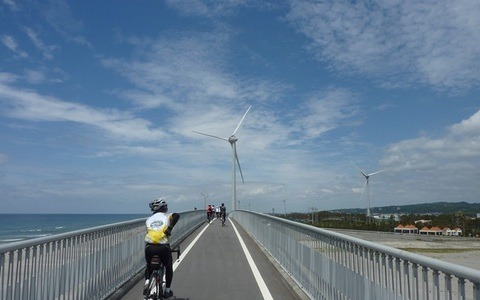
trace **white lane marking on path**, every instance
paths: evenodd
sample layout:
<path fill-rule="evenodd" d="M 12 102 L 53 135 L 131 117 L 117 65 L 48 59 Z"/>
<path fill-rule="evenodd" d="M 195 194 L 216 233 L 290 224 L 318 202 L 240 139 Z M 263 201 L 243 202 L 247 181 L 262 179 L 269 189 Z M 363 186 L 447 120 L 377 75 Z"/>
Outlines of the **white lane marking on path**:
<path fill-rule="evenodd" d="M 209 226 L 205 226 L 205 227 L 197 236 L 187 247 L 182 253 L 181 251 L 181 258 L 187 255 L 189 251 L 193 248 L 194 245 L 199 239 Z M 173 264 L 173 271 L 177 270 L 176 269 L 179 265 L 182 260 L 181 259 L 177 259 Z"/>
<path fill-rule="evenodd" d="M 241 245 L 246 257 L 252 271 L 259 287 L 264 299 L 267 300 L 273 300 L 273 298 L 260 273 L 253 259 L 244 242 L 232 220 L 229 217 L 229 220 L 233 227 L 235 231 Z"/>

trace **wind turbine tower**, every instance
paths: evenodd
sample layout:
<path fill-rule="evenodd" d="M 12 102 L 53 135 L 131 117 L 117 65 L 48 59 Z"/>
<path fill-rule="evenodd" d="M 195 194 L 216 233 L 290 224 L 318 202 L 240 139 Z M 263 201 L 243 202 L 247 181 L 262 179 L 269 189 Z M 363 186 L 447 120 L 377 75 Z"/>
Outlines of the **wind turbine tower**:
<path fill-rule="evenodd" d="M 206 211 L 207 207 L 206 201 L 209 196 L 206 192 L 205 190 L 200 194 L 203 196 L 204 202 L 204 208 Z"/>
<path fill-rule="evenodd" d="M 366 190 L 367 196 L 367 217 L 370 218 L 371 216 L 370 196 L 369 187 L 369 180 L 371 176 L 378 174 L 384 171 L 385 170 L 381 170 L 376 172 L 370 173 L 366 173 L 356 165 L 352 163 L 360 172 L 365 179 L 365 183 L 362 192 L 361 197 L 362 199 L 365 192 Z"/>
<path fill-rule="evenodd" d="M 244 180 L 238 156 L 236 149 L 236 143 L 238 140 L 236 134 L 246 116 L 251 108 L 250 105 L 247 110 L 236 127 L 231 136 L 227 138 L 214 135 L 200 132 L 194 130 L 195 133 L 215 138 L 219 139 L 224 140 L 230 143 L 232 148 L 232 210 L 236 210 L 236 203 L 237 205 L 236 196 L 236 168 L 237 164 L 243 182 L 244 184 Z"/>

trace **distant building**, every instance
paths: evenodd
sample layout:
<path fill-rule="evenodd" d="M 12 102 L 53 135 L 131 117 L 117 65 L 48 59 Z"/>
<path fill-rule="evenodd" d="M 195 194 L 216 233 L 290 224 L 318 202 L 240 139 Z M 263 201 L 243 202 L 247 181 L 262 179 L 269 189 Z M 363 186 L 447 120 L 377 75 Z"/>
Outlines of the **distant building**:
<path fill-rule="evenodd" d="M 438 227 L 435 226 L 430 228 L 426 226 L 425 226 L 419 230 L 416 226 L 410 224 L 405 226 L 404 227 L 401 223 L 394 228 L 394 233 L 406 234 L 410 234 L 433 235 L 456 236 L 461 236 L 463 232 L 460 228 L 457 228 L 451 229 L 447 227 L 443 229 L 443 230 Z"/>
<path fill-rule="evenodd" d="M 391 214 L 374 214 L 374 219 L 379 220 L 390 220 L 392 218 L 396 221 L 400 220 L 399 219 L 399 214 L 395 213 Z"/>
<path fill-rule="evenodd" d="M 418 228 L 413 225 L 409 224 L 409 225 L 404 226 L 401 224 L 398 225 L 398 226 L 394 228 L 394 232 L 396 233 L 409 234 L 418 234 L 419 232 Z"/>
<path fill-rule="evenodd" d="M 420 234 L 429 235 L 442 235 L 443 233 L 443 231 L 439 228 L 435 226 L 431 228 L 426 227 L 421 228 L 419 232 Z"/>
<path fill-rule="evenodd" d="M 415 224 L 422 223 L 422 224 L 426 224 L 431 222 L 431 220 L 425 220 L 421 219 L 423 220 L 418 220 L 414 221 Z"/>
<path fill-rule="evenodd" d="M 462 234 L 462 230 L 459 228 L 452 229 L 448 228 L 444 228 L 443 231 L 443 235 L 450 236 L 461 236 Z"/>

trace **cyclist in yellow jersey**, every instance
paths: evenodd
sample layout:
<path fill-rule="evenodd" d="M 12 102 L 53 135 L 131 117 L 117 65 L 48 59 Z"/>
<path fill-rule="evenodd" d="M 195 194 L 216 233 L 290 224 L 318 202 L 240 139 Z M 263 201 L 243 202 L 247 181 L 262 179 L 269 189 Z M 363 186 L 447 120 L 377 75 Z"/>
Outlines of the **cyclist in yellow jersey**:
<path fill-rule="evenodd" d="M 147 265 L 145 272 L 145 280 L 144 293 L 148 292 L 149 279 L 153 270 L 150 264 L 151 259 L 153 255 L 158 255 L 165 268 L 166 287 L 163 297 L 168 298 L 173 296 L 173 293 L 170 288 L 173 277 L 172 256 L 169 241 L 169 237 L 173 228 L 180 217 L 177 213 L 168 214 L 168 206 L 166 202 L 163 198 L 158 198 L 149 203 L 150 210 L 154 213 L 146 221 L 146 227 L 147 233 L 145 237 L 145 257 Z"/>

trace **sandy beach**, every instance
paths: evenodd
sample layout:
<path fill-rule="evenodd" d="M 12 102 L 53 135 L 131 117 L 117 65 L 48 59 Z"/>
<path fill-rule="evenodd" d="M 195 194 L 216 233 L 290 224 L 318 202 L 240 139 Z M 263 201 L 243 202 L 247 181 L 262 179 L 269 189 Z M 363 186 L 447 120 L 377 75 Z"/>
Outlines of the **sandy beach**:
<path fill-rule="evenodd" d="M 385 232 L 378 232 L 351 230 L 330 229 L 326 229 L 372 242 L 395 248 L 409 251 L 426 256 L 444 261 L 480 270 L 480 238 L 457 237 L 439 236 L 430 236 L 415 234 L 397 234 Z"/>

